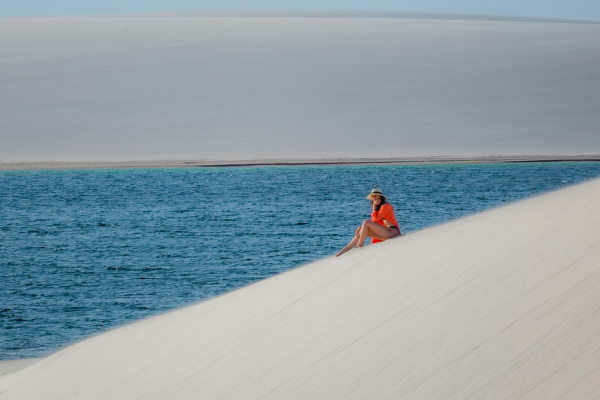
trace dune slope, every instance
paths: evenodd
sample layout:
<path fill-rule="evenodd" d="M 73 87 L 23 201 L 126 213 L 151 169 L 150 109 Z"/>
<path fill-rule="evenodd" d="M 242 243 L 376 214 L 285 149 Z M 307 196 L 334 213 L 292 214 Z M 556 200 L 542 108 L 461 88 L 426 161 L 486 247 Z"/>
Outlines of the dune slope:
<path fill-rule="evenodd" d="M 0 400 L 37 399 L 369 399 L 526 399 L 599 398 L 600 388 L 600 179 L 347 253 L 344 257 L 325 259 L 204 302 L 107 332 L 65 349 L 21 371 L 0 378 Z"/>
<path fill-rule="evenodd" d="M 0 18 L 0 121 L 0 162 L 49 161 L 222 160 L 292 158 L 368 158 L 387 157 L 600 154 L 600 73 L 600 24 L 442 19 L 433 19 L 322 17 L 211 17 L 183 13 L 177 17 L 117 16 L 25 18 Z"/>

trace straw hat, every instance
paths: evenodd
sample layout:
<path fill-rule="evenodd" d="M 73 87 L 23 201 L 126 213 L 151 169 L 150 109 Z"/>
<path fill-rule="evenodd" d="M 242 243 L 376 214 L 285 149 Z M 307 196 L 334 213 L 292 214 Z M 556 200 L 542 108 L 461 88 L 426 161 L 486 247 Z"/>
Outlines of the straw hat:
<path fill-rule="evenodd" d="M 380 196 L 384 199 L 386 199 L 386 198 L 385 194 L 384 196 L 382 190 L 378 188 L 374 188 L 371 192 L 366 198 L 369 200 L 373 200 L 373 196 L 376 195 Z"/>

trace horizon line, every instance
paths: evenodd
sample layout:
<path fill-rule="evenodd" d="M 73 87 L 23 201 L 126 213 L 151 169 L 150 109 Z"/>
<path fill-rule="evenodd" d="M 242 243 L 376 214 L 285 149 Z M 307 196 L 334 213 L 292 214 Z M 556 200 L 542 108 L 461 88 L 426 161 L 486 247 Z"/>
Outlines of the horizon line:
<path fill-rule="evenodd" d="M 229 18 L 233 17 L 246 18 L 348 18 L 383 19 L 387 18 L 394 19 L 424 19 L 480 21 L 499 22 L 528 22 L 551 23 L 600 24 L 600 20 L 549 17 L 541 17 L 521 15 L 489 14 L 415 11 L 377 10 L 358 9 L 356 10 L 197 10 L 163 11 L 120 13 L 74 14 L 43 14 L 0 16 L 0 19 L 32 19 L 55 18 L 175 18 Z"/>

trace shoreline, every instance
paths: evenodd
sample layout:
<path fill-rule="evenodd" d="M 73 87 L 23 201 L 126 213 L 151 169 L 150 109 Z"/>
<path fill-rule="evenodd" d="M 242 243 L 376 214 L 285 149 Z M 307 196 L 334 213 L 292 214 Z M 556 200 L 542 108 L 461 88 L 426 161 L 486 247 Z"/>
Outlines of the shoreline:
<path fill-rule="evenodd" d="M 18 359 L 12 360 L 6 360 L 0 361 L 0 377 L 12 373 L 17 372 L 30 366 L 45 358 L 46 357 L 39 357 L 37 358 Z"/>
<path fill-rule="evenodd" d="M 492 156 L 470 157 L 411 157 L 389 158 L 340 158 L 318 159 L 265 159 L 243 160 L 157 160 L 135 161 L 100 161 L 78 162 L 34 162 L 0 163 L 0 171 L 17 170 L 52 170 L 75 169 L 103 169 L 190 168 L 235 167 L 288 166 L 320 166 L 361 165 L 425 165 L 448 164 L 477 164 L 500 163 L 528 163 L 551 162 L 600 162 L 600 155 L 558 156 L 554 155 L 542 156 L 524 156 Z"/>

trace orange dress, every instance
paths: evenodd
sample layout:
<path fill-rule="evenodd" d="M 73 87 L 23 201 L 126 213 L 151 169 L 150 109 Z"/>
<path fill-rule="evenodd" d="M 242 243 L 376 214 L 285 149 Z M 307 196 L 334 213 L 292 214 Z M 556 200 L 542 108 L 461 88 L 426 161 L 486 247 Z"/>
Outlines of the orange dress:
<path fill-rule="evenodd" d="M 371 215 L 371 220 L 378 223 L 383 226 L 388 227 L 383 220 L 386 220 L 390 224 L 398 228 L 398 232 L 400 233 L 399 225 L 395 217 L 394 210 L 391 204 L 385 203 L 380 207 L 379 211 L 373 211 Z M 372 238 L 372 243 L 382 242 L 383 240 Z"/>

